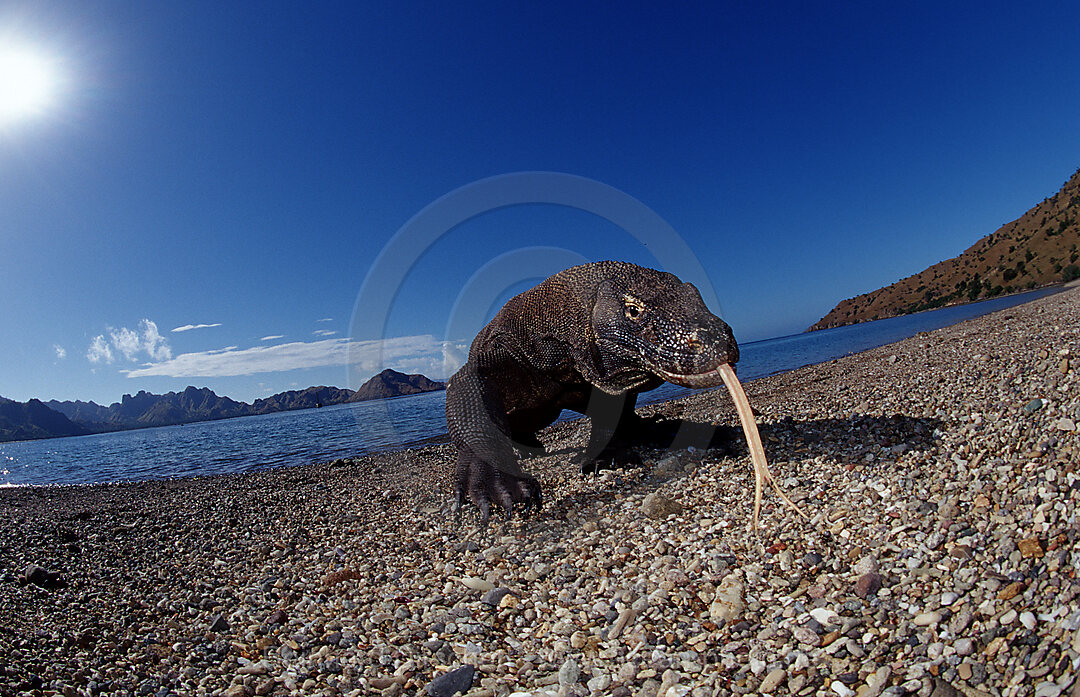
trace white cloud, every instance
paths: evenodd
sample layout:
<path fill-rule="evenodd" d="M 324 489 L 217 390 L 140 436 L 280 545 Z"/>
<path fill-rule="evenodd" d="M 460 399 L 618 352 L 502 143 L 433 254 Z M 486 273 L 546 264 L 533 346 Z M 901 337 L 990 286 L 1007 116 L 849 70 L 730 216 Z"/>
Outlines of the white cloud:
<path fill-rule="evenodd" d="M 87 352 L 87 359 L 93 363 L 113 363 L 118 355 L 129 361 L 136 361 L 141 353 L 146 353 L 149 358 L 156 361 L 169 361 L 172 357 L 171 347 L 160 334 L 156 324 L 148 319 L 142 319 L 138 325 L 138 331 L 123 327 L 118 329 L 107 327 L 108 341 L 104 334 L 94 337 Z"/>
<path fill-rule="evenodd" d="M 323 323 L 328 322 L 332 322 L 334 318 L 322 318 L 315 321 L 318 322 Z"/>
<path fill-rule="evenodd" d="M 284 338 L 285 335 L 269 335 L 261 338 L 260 341 L 269 341 Z"/>
<path fill-rule="evenodd" d="M 339 333 L 335 330 L 317 330 L 313 332 L 314 335 L 323 337 L 330 336 Z"/>
<path fill-rule="evenodd" d="M 432 374 L 438 377 L 452 364 L 456 368 L 465 349 L 465 343 L 440 341 L 429 335 L 415 336 L 356 342 L 345 338 L 329 339 L 311 342 L 293 342 L 271 346 L 259 346 L 243 349 L 231 347 L 209 351 L 186 353 L 124 372 L 130 377 L 164 376 L 177 378 L 238 376 L 340 365 L 355 365 L 364 373 L 373 373 L 384 367 Z"/>
<path fill-rule="evenodd" d="M 114 359 L 111 348 L 103 335 L 97 335 L 91 342 L 86 355 L 88 360 L 92 363 L 112 363 Z"/>
<path fill-rule="evenodd" d="M 196 329 L 211 328 L 221 326 L 221 323 L 213 323 L 209 324 L 188 324 L 173 328 L 170 332 L 176 333 L 188 331 Z"/>
<path fill-rule="evenodd" d="M 54 344 L 53 347 L 55 353 L 58 360 L 64 360 L 66 357 L 66 349 L 61 346 L 57 344 Z"/>

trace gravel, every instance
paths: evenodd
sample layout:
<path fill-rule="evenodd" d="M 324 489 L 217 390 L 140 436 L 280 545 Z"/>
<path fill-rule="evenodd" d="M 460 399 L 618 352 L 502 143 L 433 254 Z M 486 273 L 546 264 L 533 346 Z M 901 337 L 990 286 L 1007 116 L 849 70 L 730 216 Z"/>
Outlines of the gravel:
<path fill-rule="evenodd" d="M 453 451 L 445 444 L 312 466 L 231 476 L 79 487 L 0 489 L 0 694 L 125 695 L 332 695 L 467 694 L 473 697 L 604 695 L 667 697 L 757 693 L 855 697 L 934 695 L 1054 697 L 1079 693 L 1074 679 L 1080 664 L 1080 522 L 1077 518 L 1080 402 L 1075 356 L 1080 348 L 1080 290 L 1069 291 L 870 351 L 747 384 L 774 474 L 811 520 L 807 523 L 767 494 L 760 531 L 750 531 L 753 473 L 744 447 L 707 448 L 714 426 L 729 432 L 738 422 L 725 392 L 711 391 L 642 409 L 642 414 L 693 421 L 669 449 L 645 448 L 644 466 L 583 477 L 566 463 L 587 438 L 583 423 L 559 423 L 540 435 L 551 453 L 525 463 L 545 487 L 545 508 L 536 516 L 478 530 L 471 510 L 458 522 L 450 512 Z"/>

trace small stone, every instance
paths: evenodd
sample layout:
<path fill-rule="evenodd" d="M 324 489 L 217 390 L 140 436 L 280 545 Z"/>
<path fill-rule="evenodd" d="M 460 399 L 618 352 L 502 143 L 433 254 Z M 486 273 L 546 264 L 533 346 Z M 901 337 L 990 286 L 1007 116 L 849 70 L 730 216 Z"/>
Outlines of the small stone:
<path fill-rule="evenodd" d="M 1010 600 L 1023 591 L 1027 587 L 1023 581 L 1017 581 L 1012 583 L 1011 583 L 998 593 L 998 599 L 1003 600 Z"/>
<path fill-rule="evenodd" d="M 729 623 L 742 615 L 746 608 L 746 604 L 743 595 L 744 587 L 737 574 L 729 574 L 721 583 L 716 592 L 714 599 L 709 608 L 710 618 L 717 622 L 723 620 Z"/>
<path fill-rule="evenodd" d="M 859 697 L 875 697 L 880 694 L 884 686 L 888 684 L 889 679 L 891 676 L 891 668 L 887 665 L 879 667 L 874 673 L 867 676 L 864 687 L 857 690 Z"/>
<path fill-rule="evenodd" d="M 938 507 L 938 518 L 941 520 L 953 520 L 959 515 L 959 509 L 957 503 L 954 499 L 950 499 Z"/>
<path fill-rule="evenodd" d="M 369 686 L 377 690 L 385 690 L 393 685 L 398 684 L 402 681 L 402 678 L 394 676 L 396 677 L 379 677 L 371 678 L 368 682 Z"/>
<path fill-rule="evenodd" d="M 270 616 L 267 621 L 269 625 L 284 625 L 288 620 L 288 615 L 286 611 L 282 609 L 276 609 Z"/>
<path fill-rule="evenodd" d="M 472 590 L 483 592 L 487 592 L 494 589 L 495 585 L 481 578 L 475 577 L 465 577 L 461 579 L 461 583 Z"/>
<path fill-rule="evenodd" d="M 467 692 L 473 684 L 475 673 L 474 666 L 467 664 L 439 676 L 426 685 L 425 690 L 430 697 L 452 697 L 459 692 L 463 694 Z"/>
<path fill-rule="evenodd" d="M 1044 551 L 1037 537 L 1033 537 L 1020 540 L 1017 543 L 1017 547 L 1020 551 L 1023 558 L 1040 558 L 1044 555 Z"/>
<path fill-rule="evenodd" d="M 610 687 L 611 683 L 611 678 L 608 674 L 604 673 L 588 680 L 586 684 L 591 693 L 602 693 Z"/>
<path fill-rule="evenodd" d="M 226 619 L 220 613 L 210 618 L 209 631 L 214 632 L 225 632 L 229 630 L 230 626 Z"/>
<path fill-rule="evenodd" d="M 844 683 L 839 680 L 834 680 L 830 685 L 831 689 L 840 697 L 854 697 L 855 691 L 846 686 Z"/>
<path fill-rule="evenodd" d="M 876 557 L 872 555 L 868 555 L 861 558 L 854 566 L 854 573 L 861 575 L 871 573 L 877 573 L 879 570 L 879 563 Z"/>
<path fill-rule="evenodd" d="M 974 643 L 972 639 L 968 638 L 962 638 L 955 641 L 954 648 L 957 654 L 958 655 L 964 657 L 971 655 L 974 651 Z"/>
<path fill-rule="evenodd" d="M 798 626 L 792 629 L 793 636 L 798 642 L 812 646 L 819 646 L 821 642 L 821 637 L 813 631 L 803 626 Z"/>
<path fill-rule="evenodd" d="M 506 595 L 510 592 L 508 588 L 502 587 L 495 587 L 485 593 L 481 600 L 481 602 L 493 607 L 497 607 Z"/>
<path fill-rule="evenodd" d="M 1055 422 L 1055 428 L 1062 431 L 1073 432 L 1077 430 L 1076 424 L 1072 418 L 1062 417 Z"/>
<path fill-rule="evenodd" d="M 567 658 L 561 666 L 558 672 L 558 681 L 561 686 L 567 686 L 572 685 L 578 682 L 580 675 L 580 668 L 577 662 L 572 658 Z"/>
<path fill-rule="evenodd" d="M 962 697 L 962 693 L 961 693 L 947 682 L 939 678 L 934 678 L 934 687 L 930 697 Z M 917 691 L 918 687 L 916 690 L 911 690 L 912 692 Z"/>
<path fill-rule="evenodd" d="M 44 588 L 56 588 L 64 585 L 62 577 L 59 572 L 49 571 L 35 564 L 31 564 L 27 566 L 21 579 L 24 584 L 29 583 Z"/>
<path fill-rule="evenodd" d="M 949 631 L 954 635 L 959 635 L 970 625 L 974 617 L 972 611 L 965 606 L 960 611 L 953 615 L 949 623 Z"/>
<path fill-rule="evenodd" d="M 876 595 L 882 586 L 882 579 L 881 575 L 875 572 L 868 572 L 859 577 L 855 584 L 854 592 L 859 597 L 864 599 L 870 596 Z"/>
<path fill-rule="evenodd" d="M 233 685 L 227 689 L 222 693 L 222 697 L 250 697 L 253 693 L 251 688 L 245 685 L 241 684 L 239 685 Z"/>
<path fill-rule="evenodd" d="M 1003 636 L 999 636 L 990 641 L 986 647 L 984 652 L 987 657 L 992 658 L 1000 651 L 1008 648 L 1008 640 Z"/>
<path fill-rule="evenodd" d="M 619 637 L 629 623 L 633 620 L 637 613 L 636 607 L 630 606 L 621 611 L 614 623 L 608 635 L 610 639 L 615 639 Z"/>
<path fill-rule="evenodd" d="M 942 617 L 940 613 L 932 611 L 930 612 L 924 612 L 917 615 L 913 618 L 913 623 L 917 626 L 933 626 L 939 623 Z"/>
<path fill-rule="evenodd" d="M 970 546 L 961 544 L 954 544 L 949 549 L 950 556 L 956 559 L 964 560 L 968 560 L 974 557 L 972 548 Z"/>
<path fill-rule="evenodd" d="M 1034 413 L 1039 410 L 1044 406 L 1044 401 L 1038 398 L 1035 398 L 1026 404 L 1023 408 L 1023 412 L 1026 414 L 1030 414 Z"/>
<path fill-rule="evenodd" d="M 810 616 L 824 627 L 827 627 L 831 625 L 837 625 L 841 622 L 839 616 L 834 612 L 826 608 L 815 608 L 810 610 Z"/>
<path fill-rule="evenodd" d="M 1009 625 L 1017 620 L 1018 614 L 1015 609 L 1011 609 L 1006 612 L 1000 617 L 999 621 L 1001 625 Z"/>
<path fill-rule="evenodd" d="M 1063 687 L 1050 680 L 1039 683 L 1036 687 L 1035 692 L 1035 697 L 1058 697 L 1063 691 Z"/>
<path fill-rule="evenodd" d="M 782 668 L 776 668 L 767 674 L 758 687 L 758 691 L 762 693 L 769 693 L 775 690 L 786 681 L 787 675 L 786 671 Z"/>
<path fill-rule="evenodd" d="M 677 514 L 685 510 L 685 506 L 676 501 L 665 497 L 655 492 L 646 495 L 641 507 L 642 512 L 651 519 L 660 519 Z"/>
<path fill-rule="evenodd" d="M 957 674 L 962 680 L 967 681 L 972 677 L 972 671 L 971 664 L 967 662 L 962 662 L 957 668 Z"/>
<path fill-rule="evenodd" d="M 821 636 L 821 641 L 820 645 L 823 647 L 829 646 L 841 637 L 841 633 L 838 629 L 825 634 Z"/>
<path fill-rule="evenodd" d="M 1019 615 L 1019 621 L 1027 630 L 1034 630 L 1037 624 L 1037 619 L 1033 613 L 1026 611 Z"/>

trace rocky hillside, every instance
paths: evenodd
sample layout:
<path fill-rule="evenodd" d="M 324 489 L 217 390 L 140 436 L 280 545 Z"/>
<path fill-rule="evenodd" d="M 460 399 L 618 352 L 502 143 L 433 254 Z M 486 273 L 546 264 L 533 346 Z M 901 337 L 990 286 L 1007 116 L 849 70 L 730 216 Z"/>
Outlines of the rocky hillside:
<path fill-rule="evenodd" d="M 444 383 L 434 381 L 422 375 L 408 375 L 389 369 L 385 369 L 362 385 L 352 396 L 349 401 L 354 402 L 393 397 L 446 389 Z"/>
<path fill-rule="evenodd" d="M 977 300 L 1074 279 L 1080 277 L 1080 170 L 1078 170 L 1058 193 L 1035 206 L 1018 219 L 1005 225 L 978 241 L 959 256 L 940 262 L 917 274 L 880 289 L 841 302 L 823 318 L 811 327 L 810 331 L 900 315 L 955 304 Z"/>
<path fill-rule="evenodd" d="M 38 400 L 32 399 L 25 403 L 17 402 L 0 397 L 0 441 L 25 440 L 47 437 L 83 435 L 89 432 L 86 428 L 76 424 L 62 414 L 51 409 Z"/>
<path fill-rule="evenodd" d="M 290 410 L 314 408 L 348 402 L 354 391 L 335 387 L 319 386 L 298 390 L 288 391 L 276 394 L 270 397 L 256 400 L 252 405 L 252 413 L 262 414 Z"/>

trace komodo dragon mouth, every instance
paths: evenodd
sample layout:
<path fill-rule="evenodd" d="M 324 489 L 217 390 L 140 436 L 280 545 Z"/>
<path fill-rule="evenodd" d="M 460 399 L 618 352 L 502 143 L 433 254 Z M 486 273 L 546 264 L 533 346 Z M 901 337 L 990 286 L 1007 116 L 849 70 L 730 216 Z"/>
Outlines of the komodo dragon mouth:
<path fill-rule="evenodd" d="M 763 446 L 752 409 L 732 366 L 728 363 L 721 363 L 715 368 L 700 373 L 687 375 L 673 373 L 654 367 L 655 372 L 669 382 L 690 388 L 706 388 L 725 384 L 734 403 L 748 444 L 755 475 L 755 488 L 752 527 L 757 528 L 762 499 L 763 484 L 767 480 L 779 497 L 803 518 L 808 518 L 805 514 L 780 488 L 769 469 Z"/>
<path fill-rule="evenodd" d="M 719 368 L 714 368 L 700 373 L 692 374 L 683 374 L 670 372 L 654 366 L 651 370 L 668 382 L 678 385 L 691 388 L 705 388 L 714 387 L 722 384 L 723 380 Z"/>

